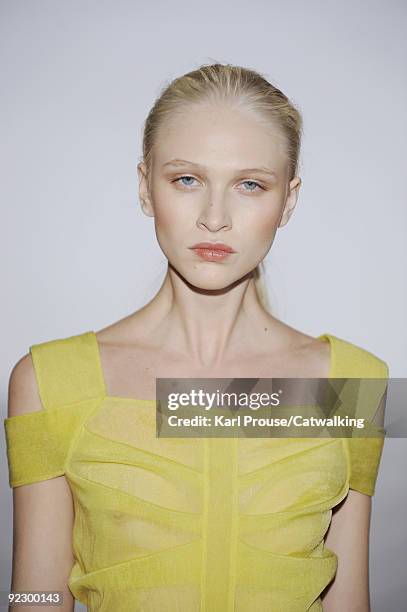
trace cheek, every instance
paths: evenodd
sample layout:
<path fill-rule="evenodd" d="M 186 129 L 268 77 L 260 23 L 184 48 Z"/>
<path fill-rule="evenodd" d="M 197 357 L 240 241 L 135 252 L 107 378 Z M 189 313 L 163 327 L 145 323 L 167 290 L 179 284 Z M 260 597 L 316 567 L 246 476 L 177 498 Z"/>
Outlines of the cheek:
<path fill-rule="evenodd" d="M 159 189 L 154 195 L 153 203 L 154 209 L 154 219 L 155 231 L 159 244 L 167 257 L 176 257 L 176 252 L 180 249 L 185 248 L 185 244 L 189 244 L 192 235 L 195 235 L 194 228 L 196 231 L 195 222 L 195 216 L 191 207 L 185 206 L 185 202 L 178 202 L 175 196 L 170 194 L 164 189 Z"/>
<path fill-rule="evenodd" d="M 273 239 L 277 229 L 280 215 L 280 209 L 278 205 L 272 202 L 270 202 L 260 208 L 262 209 L 257 208 L 244 215 L 241 220 L 240 227 L 244 236 L 246 236 L 249 242 L 256 243 L 260 246 L 268 245 Z"/>
<path fill-rule="evenodd" d="M 152 199 L 154 211 L 154 220 L 156 228 L 161 231 L 170 233 L 175 231 L 180 221 L 182 224 L 182 216 L 178 206 L 175 205 L 174 199 L 169 192 L 168 188 L 160 186 L 155 189 L 152 193 Z"/>
<path fill-rule="evenodd" d="M 156 233 L 161 242 L 176 248 L 177 244 L 184 243 L 191 240 L 191 236 L 195 234 L 194 229 L 194 218 L 185 212 L 170 206 L 155 206 L 155 216 L 154 220 Z"/>

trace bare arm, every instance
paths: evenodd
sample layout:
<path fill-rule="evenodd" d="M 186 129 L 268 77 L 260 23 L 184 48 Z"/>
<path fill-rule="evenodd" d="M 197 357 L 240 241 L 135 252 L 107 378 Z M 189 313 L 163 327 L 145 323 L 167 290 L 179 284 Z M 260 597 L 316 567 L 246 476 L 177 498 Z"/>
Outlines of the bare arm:
<path fill-rule="evenodd" d="M 369 581 L 369 539 L 371 508 L 371 497 L 354 490 L 349 490 L 348 495 L 333 513 L 330 527 L 325 540 L 326 546 L 338 555 L 338 566 L 335 578 L 326 589 L 322 597 L 324 612 L 370 612 Z"/>
<path fill-rule="evenodd" d="M 74 512 L 70 488 L 64 476 L 54 478 L 34 483 L 18 486 L 13 489 L 13 558 L 11 591 L 58 590 L 63 592 L 64 605 L 58 608 L 62 612 L 72 612 L 74 608 L 74 600 L 67 584 L 68 578 L 74 562 L 72 546 L 72 535 Z M 9 390 L 8 417 L 41 410 L 42 406 L 38 391 L 31 355 L 27 354 L 15 365 L 10 377 Z M 49 610 L 49 606 L 24 606 L 24 610 L 36 611 Z"/>
<path fill-rule="evenodd" d="M 325 539 L 325 545 L 338 555 L 338 569 L 334 580 L 327 588 L 322 596 L 324 612 L 340 612 L 345 609 L 349 612 L 370 612 L 369 571 L 369 543 L 372 500 L 370 496 L 355 490 L 350 489 L 348 495 L 333 513 L 331 524 Z M 386 392 L 380 402 L 373 421 L 377 426 L 384 427 Z"/>

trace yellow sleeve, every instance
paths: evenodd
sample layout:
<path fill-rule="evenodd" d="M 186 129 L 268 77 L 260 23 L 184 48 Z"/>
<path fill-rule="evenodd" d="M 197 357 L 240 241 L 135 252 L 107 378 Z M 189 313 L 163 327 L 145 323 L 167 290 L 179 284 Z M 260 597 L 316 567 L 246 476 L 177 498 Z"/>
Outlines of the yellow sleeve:
<path fill-rule="evenodd" d="M 350 488 L 366 494 L 370 496 L 374 495 L 379 468 L 384 442 L 384 437 L 374 437 L 370 438 L 348 438 L 350 452 L 351 468 L 351 475 L 349 483 Z"/>
<path fill-rule="evenodd" d="M 82 421 L 90 411 L 94 409 L 105 394 L 104 382 L 99 366 L 96 340 L 93 332 L 87 332 L 76 336 L 48 341 L 30 347 L 42 407 L 40 411 L 29 412 L 4 419 L 4 424 L 10 488 L 56 477 L 65 474 L 65 465 L 71 444 Z"/>
<path fill-rule="evenodd" d="M 336 378 L 358 378 L 365 379 L 372 378 L 377 379 L 378 384 L 366 385 L 366 394 L 371 393 L 374 388 L 375 398 L 360 398 L 365 415 L 369 422 L 369 427 L 372 437 L 359 437 L 346 438 L 349 452 L 350 468 L 350 475 L 349 484 L 350 488 L 370 496 L 374 495 L 384 445 L 385 429 L 374 424 L 372 420 L 387 385 L 389 374 L 388 364 L 370 352 L 344 340 L 336 339 Z M 362 383 L 360 393 L 363 394 L 364 389 Z"/>
<path fill-rule="evenodd" d="M 81 403 L 73 406 L 50 410 L 43 410 L 14 416 L 4 419 L 4 423 L 9 474 L 9 487 L 14 487 L 56 477 L 65 473 L 65 461 L 69 450 L 70 444 L 84 411 L 84 405 Z"/>

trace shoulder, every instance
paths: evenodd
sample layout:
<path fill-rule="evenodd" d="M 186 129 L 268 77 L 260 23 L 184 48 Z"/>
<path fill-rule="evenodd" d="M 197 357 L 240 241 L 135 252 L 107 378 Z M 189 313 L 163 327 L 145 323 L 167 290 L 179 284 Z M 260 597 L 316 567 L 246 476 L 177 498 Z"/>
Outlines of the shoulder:
<path fill-rule="evenodd" d="M 157 326 L 157 320 L 148 314 L 147 308 L 144 307 L 137 311 L 96 331 L 95 334 L 100 345 L 107 346 L 117 346 L 124 347 L 136 344 L 144 345 L 149 342 Z"/>
<path fill-rule="evenodd" d="M 38 389 L 32 357 L 29 352 L 19 359 L 12 369 L 9 380 L 8 395 L 8 417 L 38 411 L 42 409 L 42 405 Z"/>
<path fill-rule="evenodd" d="M 307 371 L 313 372 L 309 376 L 326 377 L 330 376 L 338 378 L 389 378 L 389 367 L 385 360 L 374 351 L 331 333 L 324 333 L 316 337 L 310 336 L 289 327 L 287 337 L 294 354 L 298 355 L 302 362 L 308 362 Z"/>
<path fill-rule="evenodd" d="M 53 403 L 50 393 L 53 387 L 61 387 L 64 393 L 64 381 L 74 379 L 70 374 L 78 375 L 85 362 L 85 358 L 89 355 L 88 363 L 94 362 L 94 348 L 93 332 L 86 331 L 74 335 L 50 339 L 31 345 L 28 352 L 21 357 L 12 368 L 9 379 L 8 394 L 8 417 L 40 411 Z"/>
<path fill-rule="evenodd" d="M 361 378 L 388 378 L 389 374 L 389 368 L 387 362 L 375 352 L 352 342 L 328 333 L 327 335 L 332 347 L 333 369 L 337 378 L 350 378 L 354 377 Z"/>
<path fill-rule="evenodd" d="M 282 328 L 283 345 L 282 354 L 287 355 L 286 362 L 290 360 L 292 365 L 289 370 L 295 371 L 297 376 L 322 378 L 327 377 L 329 372 L 331 351 L 330 344 L 284 324 Z"/>

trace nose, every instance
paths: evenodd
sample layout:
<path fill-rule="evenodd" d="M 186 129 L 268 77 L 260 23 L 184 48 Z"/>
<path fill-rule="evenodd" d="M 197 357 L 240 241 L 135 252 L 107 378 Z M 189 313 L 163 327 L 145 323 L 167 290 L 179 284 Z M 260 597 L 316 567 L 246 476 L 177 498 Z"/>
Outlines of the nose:
<path fill-rule="evenodd" d="M 207 229 L 208 231 L 215 232 L 224 229 L 230 229 L 232 225 L 230 213 L 224 201 L 221 197 L 215 197 L 212 195 L 209 200 L 203 208 L 197 220 L 197 226 L 201 229 Z"/>

